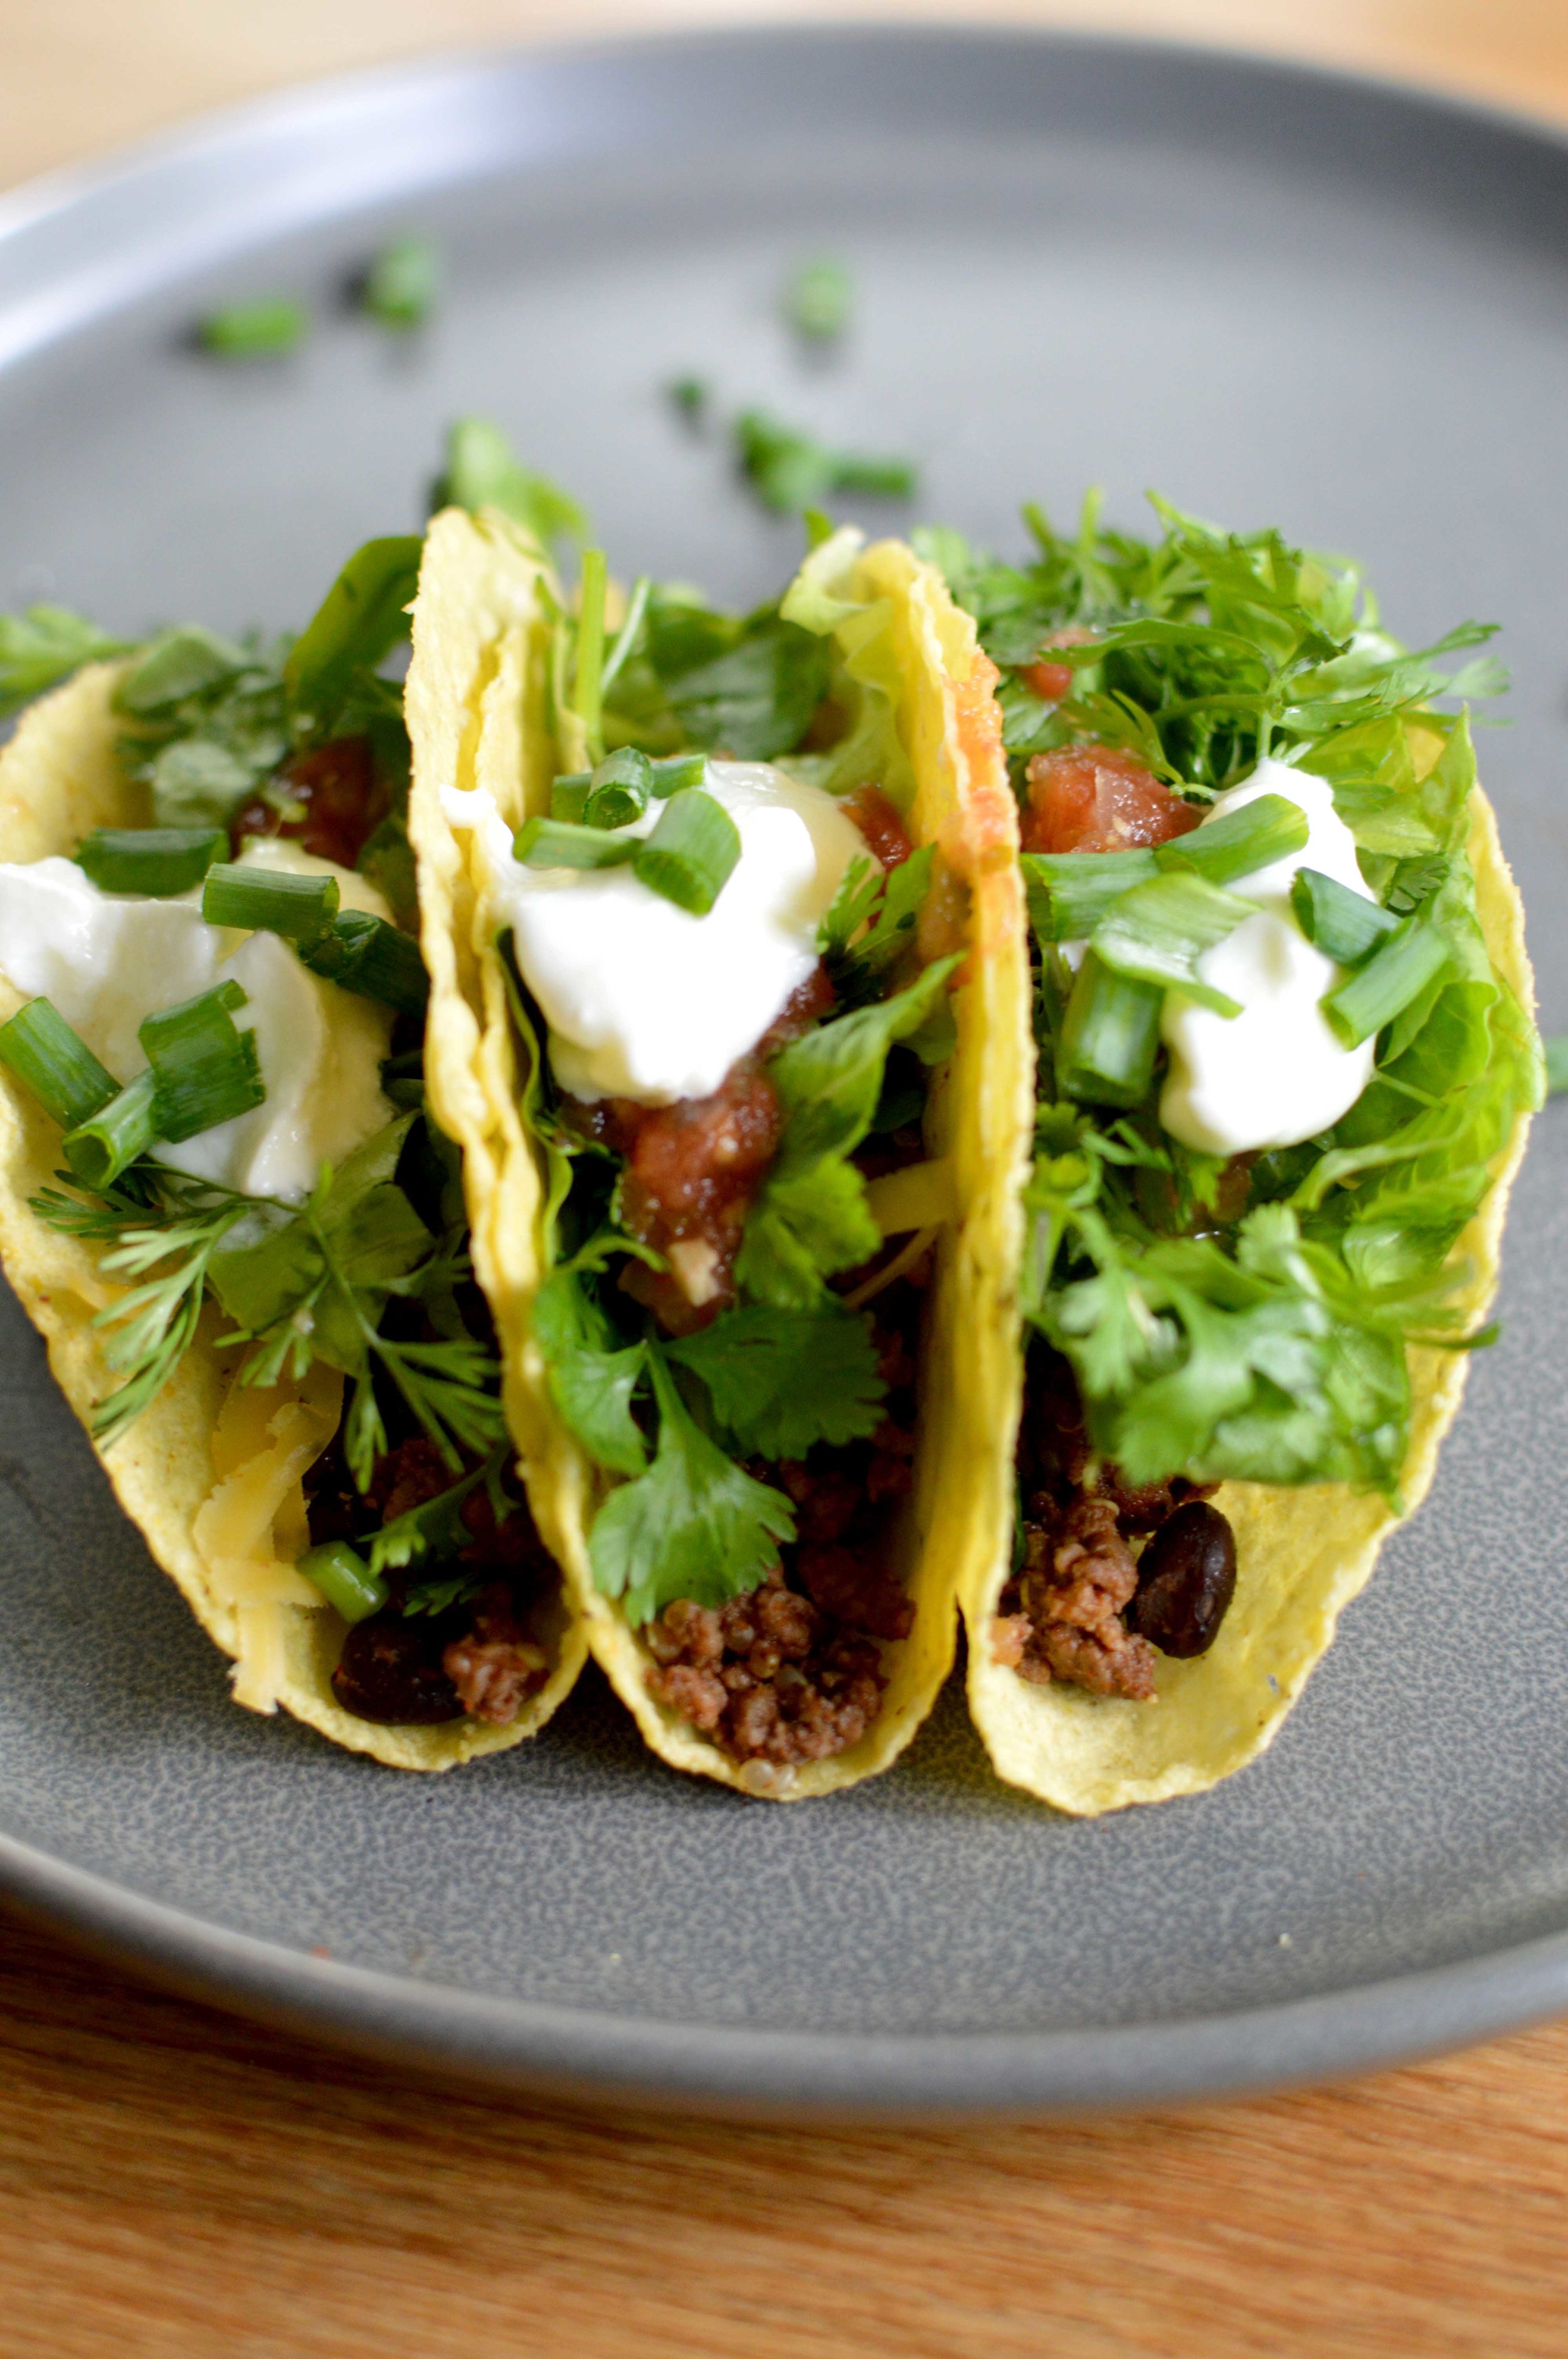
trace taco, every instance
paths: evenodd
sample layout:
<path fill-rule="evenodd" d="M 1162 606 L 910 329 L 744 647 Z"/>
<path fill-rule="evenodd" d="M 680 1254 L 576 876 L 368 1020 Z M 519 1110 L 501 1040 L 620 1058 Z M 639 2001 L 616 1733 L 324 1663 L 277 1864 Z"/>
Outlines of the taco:
<path fill-rule="evenodd" d="M 402 1767 L 437 1769 L 515 1743 L 541 1725 L 571 1685 L 586 1649 L 512 1473 L 489 1319 L 470 1278 L 455 1153 L 424 1114 L 421 1048 L 427 983 L 414 933 L 413 870 L 400 810 L 408 769 L 399 689 L 380 669 L 406 631 L 421 543 L 410 537 L 367 544 L 297 642 L 235 644 L 194 625 L 125 648 L 58 608 L 0 622 L 6 710 L 64 680 L 24 716 L 0 766 L 0 1256 L 69 1401 L 89 1429 L 119 1500 L 232 1669 L 235 1700 L 262 1713 L 285 1709 L 337 1743 Z"/>
<path fill-rule="evenodd" d="M 1019 1262 L 1030 1106 L 1027 1068 L 989 1058 L 988 1040 L 1027 1025 L 1027 963 L 1015 827 L 987 663 L 935 570 L 901 546 L 842 530 L 816 547 L 783 600 L 740 619 L 711 612 L 693 592 L 641 582 L 607 614 L 603 558 L 589 550 L 572 614 L 537 544 L 502 515 L 445 512 L 431 524 L 415 614 L 408 702 L 416 758 L 410 808 L 432 987 L 428 1081 L 438 1119 L 462 1147 L 475 1263 L 503 1340 L 505 1402 L 539 1527 L 563 1566 L 595 1654 L 654 1751 L 672 1765 L 774 1799 L 823 1794 L 888 1767 L 918 1729 L 953 1658 L 958 1583 L 976 1585 L 1011 1531 L 1011 1478 L 992 1442 L 1011 1377 L 990 1346 L 993 1299 Z"/>
<path fill-rule="evenodd" d="M 1100 531 L 1092 507 L 1072 540 L 1031 511 L 1040 553 L 1022 570 L 989 562 L 946 534 L 929 542 L 1001 673 L 998 707 L 1022 814 L 1040 1062 L 1021 1303 L 1026 1319 L 1001 1444 L 1017 1430 L 1018 1512 L 1013 1537 L 964 1592 L 971 1711 L 1000 1774 L 1063 1810 L 1084 1814 L 1207 1788 L 1267 1746 L 1374 1567 L 1382 1538 L 1424 1496 L 1497 1282 L 1504 1209 L 1543 1081 L 1520 907 L 1476 770 L 1465 704 L 1506 684 L 1489 658 L 1448 674 L 1435 660 L 1489 636 L 1470 625 L 1413 657 L 1385 635 L 1353 569 L 1292 551 L 1274 532 L 1227 537 L 1157 503 L 1164 532 L 1152 544 Z"/>

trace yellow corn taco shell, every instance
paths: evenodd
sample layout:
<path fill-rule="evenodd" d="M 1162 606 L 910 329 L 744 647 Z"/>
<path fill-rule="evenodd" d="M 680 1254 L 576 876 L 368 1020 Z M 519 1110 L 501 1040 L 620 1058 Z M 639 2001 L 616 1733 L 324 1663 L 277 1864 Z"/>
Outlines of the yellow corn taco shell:
<path fill-rule="evenodd" d="M 102 1458 L 117 1498 L 210 1636 L 232 1660 L 235 1701 L 265 1713 L 283 1708 L 335 1743 L 398 1767 L 436 1770 L 514 1745 L 541 1724 L 569 1688 L 583 1658 L 579 1642 L 568 1634 L 550 1680 L 505 1729 L 466 1719 L 437 1726 L 382 1727 L 344 1712 L 330 1689 L 346 1625 L 293 1567 L 308 1544 L 301 1477 L 338 1429 L 343 1379 L 325 1366 L 266 1391 L 234 1385 L 239 1353 L 215 1347 L 223 1324 L 210 1306 L 198 1338 L 158 1397 Z M 92 1246 L 44 1225 L 27 1201 L 53 1181 L 60 1161 L 59 1129 L 21 1085 L 0 1068 L 0 1262 L 20 1302 L 47 1343 L 52 1373 L 82 1421 L 119 1381 L 105 1361 L 93 1316 L 127 1290 L 102 1274 Z M 70 851 L 92 828 L 148 824 L 146 789 L 125 779 L 115 760 L 114 666 L 94 666 L 28 712 L 0 760 L 0 862 L 27 862 Z M 0 1020 L 21 1003 L 0 978 Z"/>
<path fill-rule="evenodd" d="M 1010 1566 L 1003 1553 L 963 1598 L 969 1644 L 968 1694 L 973 1716 L 999 1774 L 1065 1812 L 1087 1815 L 1208 1789 L 1266 1749 L 1333 1640 L 1339 1614 L 1369 1582 L 1382 1541 L 1400 1519 L 1382 1500 L 1332 1483 L 1293 1487 L 1231 1482 L 1221 1485 L 1215 1502 L 1234 1527 L 1238 1571 L 1235 1597 L 1210 1652 L 1191 1661 L 1159 1656 L 1156 1701 L 1145 1703 L 1093 1696 L 1068 1684 L 1032 1685 L 993 1658 L 989 1631 Z M 1535 1005 L 1519 896 L 1501 850 L 1491 807 L 1476 788 L 1468 851 L 1476 875 L 1478 913 L 1494 965 L 1527 1012 Z M 1441 1444 L 1460 1407 L 1470 1355 L 1426 1349 L 1411 1352 L 1412 1416 L 1401 1487 L 1406 1513 L 1418 1507 L 1430 1487 Z M 1468 1328 L 1480 1323 L 1496 1290 L 1508 1198 L 1527 1142 L 1530 1116 L 1521 1114 L 1497 1163 L 1492 1189 L 1455 1247 L 1472 1273 L 1453 1299 Z M 1014 1383 L 1022 1394 L 1022 1360 L 1014 1362 Z"/>
<path fill-rule="evenodd" d="M 902 687 L 897 726 L 917 785 L 909 821 L 916 842 L 934 841 L 968 886 L 968 962 L 954 1003 L 958 1048 L 927 1116 L 931 1156 L 948 1159 L 957 1218 L 939 1233 L 916 1449 L 916 1488 L 902 1541 L 916 1622 L 895 1663 L 875 1728 L 842 1756 L 785 1770 L 737 1763 L 648 1693 L 644 1644 L 593 1583 L 587 1537 L 605 1487 L 556 1415 L 528 1321 L 545 1268 L 543 1176 L 517 1110 L 521 1075 L 493 928 L 487 922 L 482 845 L 444 815 L 442 788 L 487 788 L 510 826 L 547 807 L 555 760 L 543 720 L 543 560 L 536 547 L 503 518 L 447 512 L 430 528 L 416 614 L 408 701 L 416 750 L 411 814 L 434 991 L 427 1066 L 440 1121 L 462 1142 L 476 1265 L 505 1343 L 507 1407 L 538 1526 L 567 1573 L 595 1654 L 654 1751 L 670 1765 L 782 1800 L 827 1793 L 889 1767 L 920 1726 L 953 1659 L 958 1586 L 977 1588 L 1011 1528 L 1011 1460 L 1022 1221 L 1019 1200 L 1033 1119 L 1026 939 L 1013 803 L 1001 755 L 989 666 L 936 572 L 893 541 L 848 555 L 853 595 L 888 601 Z M 443 730 L 421 723 L 427 705 L 449 717 Z M 447 908 L 450 938 L 436 938 Z"/>

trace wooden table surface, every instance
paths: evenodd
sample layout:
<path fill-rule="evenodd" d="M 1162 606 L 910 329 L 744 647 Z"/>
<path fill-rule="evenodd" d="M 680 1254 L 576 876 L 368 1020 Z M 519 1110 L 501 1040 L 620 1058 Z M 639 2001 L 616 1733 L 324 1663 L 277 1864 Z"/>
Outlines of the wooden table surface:
<path fill-rule="evenodd" d="M 1484 2354 L 1487 2359 L 1568 2353 L 1568 2024 L 1346 2089 L 1076 2126 L 816 2133 L 579 2116 L 425 2086 L 277 2038 L 146 1988 L 19 1924 L 0 1920 L 0 2353 L 24 2359 L 807 2359 L 850 2352 L 871 2359 L 1076 2359 Z M 686 20 L 856 13 L 726 0 L 0 0 L 0 185 L 264 87 L 442 44 Z M 1050 18 L 1249 42 L 1448 82 L 1568 117 L 1568 0 L 1004 0 L 985 9 L 861 6 L 859 13 Z"/>

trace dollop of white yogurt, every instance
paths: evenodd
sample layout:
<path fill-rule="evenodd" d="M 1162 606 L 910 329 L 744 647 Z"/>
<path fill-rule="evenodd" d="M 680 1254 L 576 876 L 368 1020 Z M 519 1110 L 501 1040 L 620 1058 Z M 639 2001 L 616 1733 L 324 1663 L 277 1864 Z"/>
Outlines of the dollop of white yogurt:
<path fill-rule="evenodd" d="M 615 1095 L 653 1106 L 712 1094 L 733 1062 L 755 1045 L 817 962 L 816 929 L 852 860 L 871 860 L 863 838 L 832 797 L 764 763 L 709 762 L 704 787 L 728 810 L 741 836 L 741 856 L 709 912 L 698 918 L 657 894 L 623 868 L 593 872 L 528 869 L 512 857 L 510 834 L 489 792 L 449 790 L 443 799 L 450 823 L 480 833 L 492 923 L 511 929 L 518 967 L 546 1018 L 552 1069 L 565 1092 L 583 1101 Z M 634 829 L 650 834 L 665 806 L 654 801 Z"/>
<path fill-rule="evenodd" d="M 1368 900 L 1351 832 L 1336 812 L 1328 783 L 1273 757 L 1264 757 L 1246 782 L 1217 798 L 1205 825 L 1269 793 L 1293 802 L 1308 819 L 1309 837 L 1303 848 L 1236 881 L 1230 889 L 1260 908 L 1196 962 L 1201 979 L 1241 1004 L 1239 1015 L 1227 1018 L 1170 992 L 1161 1024 L 1171 1062 L 1159 1109 L 1162 1125 L 1184 1145 L 1202 1153 L 1226 1156 L 1298 1144 L 1333 1126 L 1360 1096 L 1374 1071 L 1375 1038 L 1348 1050 L 1335 1038 L 1318 1003 L 1341 979 L 1341 970 L 1303 937 L 1290 905 L 1290 889 L 1299 869 L 1313 867 Z"/>
<path fill-rule="evenodd" d="M 200 888 L 174 899 L 103 893 L 71 860 L 56 855 L 30 864 L 0 864 L 0 972 L 22 998 L 45 995 L 118 1081 L 126 1083 L 147 1063 L 136 1035 L 142 1019 L 232 978 L 244 989 L 249 1005 L 234 1012 L 237 1026 L 254 1029 L 266 1100 L 252 1112 L 152 1153 L 169 1167 L 246 1193 L 301 1201 L 316 1183 L 323 1159 L 335 1165 L 395 1116 L 380 1087 L 380 1066 L 390 1046 L 391 1012 L 311 974 L 282 938 L 209 926 L 200 919 Z M 386 904 L 361 876 L 272 838 L 246 845 L 244 864 L 338 876 L 341 906 L 387 917 Z"/>

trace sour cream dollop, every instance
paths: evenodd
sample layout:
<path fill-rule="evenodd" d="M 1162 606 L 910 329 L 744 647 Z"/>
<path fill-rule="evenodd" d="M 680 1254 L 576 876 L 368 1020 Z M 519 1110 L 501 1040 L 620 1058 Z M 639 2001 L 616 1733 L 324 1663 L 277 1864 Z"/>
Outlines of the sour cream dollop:
<path fill-rule="evenodd" d="M 127 1082 L 146 1065 L 136 1034 L 142 1019 L 232 978 L 245 990 L 249 1005 L 234 1012 L 237 1026 L 254 1029 L 266 1100 L 254 1110 L 178 1144 L 155 1147 L 154 1158 L 177 1169 L 246 1193 L 299 1201 L 314 1188 L 322 1160 L 336 1164 L 393 1118 L 394 1111 L 380 1089 L 380 1064 L 388 1053 L 391 1012 L 313 976 L 279 936 L 214 928 L 200 919 L 200 888 L 174 899 L 104 893 L 70 859 L 55 855 L 29 864 L 0 864 L 0 972 L 22 998 L 45 995 L 119 1082 Z M 242 857 L 246 865 L 336 875 L 342 906 L 387 917 L 386 904 L 362 878 L 274 839 L 250 844 Z"/>
<path fill-rule="evenodd" d="M 1304 848 L 1237 881 L 1231 890 L 1260 907 L 1225 940 L 1200 956 L 1196 969 L 1204 981 L 1240 1003 L 1241 1013 L 1229 1019 L 1169 993 L 1161 1026 L 1171 1060 L 1159 1110 L 1162 1125 L 1184 1144 L 1205 1154 L 1227 1155 L 1295 1145 L 1329 1128 L 1349 1110 L 1371 1079 L 1377 1045 L 1372 1038 L 1348 1050 L 1334 1037 L 1318 1002 L 1341 978 L 1341 970 L 1303 937 L 1290 905 L 1290 889 L 1299 868 L 1313 868 L 1371 900 L 1359 871 L 1353 835 L 1336 812 L 1328 783 L 1272 757 L 1264 757 L 1248 781 L 1217 798 L 1204 825 L 1269 793 L 1294 802 L 1309 821 Z"/>
<path fill-rule="evenodd" d="M 741 837 L 741 856 L 710 910 L 701 918 L 680 908 L 621 868 L 593 872 L 527 869 L 512 856 L 510 833 L 488 791 L 449 789 L 443 799 L 449 822 L 481 834 L 493 924 L 511 928 L 518 967 L 546 1018 L 552 1067 L 563 1090 L 583 1101 L 615 1095 L 654 1106 L 713 1093 L 734 1061 L 755 1045 L 817 962 L 816 929 L 852 860 L 871 858 L 861 835 L 831 796 L 765 763 L 709 762 L 704 786 L 729 812 Z M 664 807 L 655 801 L 634 828 L 650 834 Z"/>

